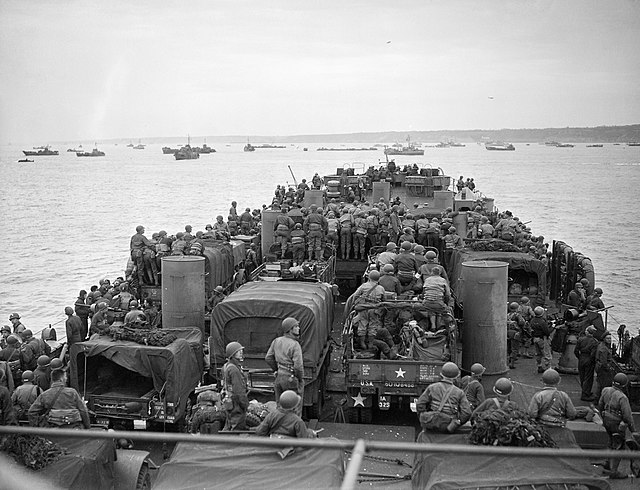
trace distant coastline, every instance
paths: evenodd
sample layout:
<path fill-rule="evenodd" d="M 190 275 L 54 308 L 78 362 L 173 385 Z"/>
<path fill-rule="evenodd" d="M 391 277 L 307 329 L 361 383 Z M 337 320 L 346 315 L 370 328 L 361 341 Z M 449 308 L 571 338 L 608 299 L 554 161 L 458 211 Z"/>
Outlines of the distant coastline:
<path fill-rule="evenodd" d="M 574 143 L 619 143 L 640 142 L 640 123 L 631 125 L 585 127 L 501 129 L 487 129 L 411 131 L 395 131 L 324 134 L 307 134 L 276 136 L 253 135 L 196 135 L 191 138 L 205 138 L 211 143 L 245 144 L 248 136 L 255 141 L 262 141 L 269 145 L 308 143 L 339 143 L 384 144 L 403 141 L 409 136 L 412 141 L 427 143 L 435 143 L 452 139 L 462 143 L 484 142 L 498 140 L 513 143 L 532 143 L 550 141 L 558 141 Z M 150 137 L 144 136 L 146 144 L 161 144 L 166 145 L 184 142 L 184 136 Z M 131 139 L 130 135 L 120 138 L 98 139 L 101 144 L 127 144 Z M 47 144 L 60 145 L 70 141 L 47 142 Z M 20 145 L 14 141 L 11 145 Z M 94 137 L 91 142 L 97 141 Z"/>

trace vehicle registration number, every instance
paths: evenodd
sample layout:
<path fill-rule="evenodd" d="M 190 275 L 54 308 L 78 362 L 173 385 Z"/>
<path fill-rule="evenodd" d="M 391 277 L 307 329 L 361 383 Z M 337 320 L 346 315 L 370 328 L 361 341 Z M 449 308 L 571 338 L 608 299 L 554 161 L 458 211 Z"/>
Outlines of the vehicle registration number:
<path fill-rule="evenodd" d="M 146 430 L 147 428 L 147 424 L 145 420 L 133 420 L 134 430 Z"/>

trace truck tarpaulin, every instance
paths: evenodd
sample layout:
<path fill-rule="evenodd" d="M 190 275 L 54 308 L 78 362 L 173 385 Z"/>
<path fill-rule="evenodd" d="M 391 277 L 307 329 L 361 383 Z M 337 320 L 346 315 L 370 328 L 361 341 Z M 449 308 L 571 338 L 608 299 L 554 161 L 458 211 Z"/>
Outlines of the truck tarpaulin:
<path fill-rule="evenodd" d="M 162 465 L 154 485 L 154 489 L 215 489 L 234 490 L 284 488 L 298 489 L 307 488 L 340 488 L 344 473 L 344 458 L 342 449 L 325 449 L 315 448 L 297 449 L 283 460 L 277 453 L 277 448 L 215 444 L 179 443 L 175 448 L 169 461 Z"/>
<path fill-rule="evenodd" d="M 230 295 L 213 310 L 211 325 L 211 336 L 214 361 L 221 367 L 225 361 L 225 345 L 231 341 L 239 341 L 245 348 L 245 367 L 267 368 L 264 357 L 273 339 L 281 334 L 281 321 L 287 317 L 295 317 L 300 323 L 300 340 L 305 368 L 316 368 L 330 335 L 334 311 L 333 292 L 328 284 L 316 282 L 279 281 L 247 283 Z"/>
<path fill-rule="evenodd" d="M 102 336 L 94 340 L 90 340 L 74 344 L 70 350 L 70 384 L 82 395 L 82 386 L 79 386 L 78 373 L 84 368 L 80 354 L 87 356 L 102 356 L 119 365 L 131 371 L 152 379 L 155 390 L 160 392 L 164 385 L 166 399 L 170 401 L 185 401 L 192 390 L 200 381 L 203 369 L 202 335 L 199 329 L 195 328 L 171 330 L 178 338 L 166 347 L 142 345 L 131 341 L 114 341 L 110 336 Z"/>
<path fill-rule="evenodd" d="M 537 276 L 537 294 L 522 294 L 521 296 L 528 296 L 534 305 L 543 305 L 545 301 L 545 297 L 547 286 L 546 269 L 544 264 L 539 260 L 528 254 L 516 252 L 484 251 L 475 251 L 465 249 L 461 250 L 455 250 L 449 263 L 449 274 L 451 290 L 459 300 L 462 299 L 463 282 L 460 280 L 462 276 L 462 266 L 463 262 L 476 261 L 495 261 L 508 263 L 510 270 L 520 270 L 529 274 L 533 274 Z"/>
<path fill-rule="evenodd" d="M 231 281 L 235 272 L 234 261 L 234 252 L 233 248 L 228 242 L 216 240 L 209 239 L 204 240 L 205 248 L 203 252 L 205 259 L 205 272 L 206 276 L 205 283 L 205 290 L 208 295 L 217 285 L 227 286 Z"/>
<path fill-rule="evenodd" d="M 602 490 L 610 488 L 607 480 L 599 476 L 598 471 L 586 461 L 572 458 L 551 457 L 535 458 L 534 465 L 531 458 L 512 456 L 508 458 L 489 455 L 471 455 L 435 453 L 416 454 L 412 476 L 412 488 L 423 490 L 445 490 L 465 488 L 489 488 L 493 489 L 536 488 L 576 487 Z M 441 434 L 420 432 L 417 443 L 448 444 L 457 444 L 468 445 L 467 433 Z M 580 449 L 576 443 L 575 448 Z"/>

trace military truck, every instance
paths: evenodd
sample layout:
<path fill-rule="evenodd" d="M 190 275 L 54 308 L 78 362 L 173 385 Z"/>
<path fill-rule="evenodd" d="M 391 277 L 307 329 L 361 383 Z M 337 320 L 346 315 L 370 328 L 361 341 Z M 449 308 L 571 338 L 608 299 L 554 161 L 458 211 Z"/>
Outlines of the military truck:
<path fill-rule="evenodd" d="M 169 329 L 177 338 L 167 346 L 143 345 L 134 341 L 114 340 L 109 336 L 102 336 L 96 339 L 77 343 L 70 348 L 70 383 L 82 396 L 97 423 L 109 428 L 126 429 L 146 429 L 158 424 L 183 424 L 188 397 L 201 380 L 203 369 L 202 331 L 198 328 Z"/>
<path fill-rule="evenodd" d="M 374 410 L 386 411 L 409 408 L 415 412 L 415 401 L 428 385 L 440 380 L 440 367 L 447 361 L 459 363 L 458 334 L 457 323 L 451 314 L 437 315 L 437 330 L 433 332 L 429 331 L 427 317 L 431 312 L 418 300 L 398 300 L 372 304 L 356 305 L 352 312 L 347 312 L 343 332 L 343 360 L 347 394 L 345 406 L 350 423 L 371 423 Z M 361 351 L 354 350 L 354 319 L 357 313 L 372 308 L 378 308 L 384 311 L 384 315 L 393 315 L 395 325 L 401 325 L 397 332 L 391 331 L 398 348 L 391 349 L 390 355 L 382 355 L 379 350 L 374 348 Z M 408 325 L 411 320 L 416 320 L 417 325 Z"/>
<path fill-rule="evenodd" d="M 328 368 L 331 345 L 331 333 L 334 314 L 334 290 L 329 284 L 312 279 L 297 280 L 259 281 L 246 283 L 216 306 L 212 313 L 209 342 L 210 358 L 210 375 L 219 381 L 221 370 L 225 362 L 225 346 L 232 341 L 239 341 L 244 347 L 244 366 L 248 371 L 248 387 L 252 393 L 272 397 L 274 376 L 264 359 L 272 340 L 281 334 L 281 321 L 288 317 L 295 317 L 300 323 L 300 342 L 303 354 L 304 372 L 304 415 L 308 418 L 317 418 L 322 408 L 325 390 L 325 379 Z"/>

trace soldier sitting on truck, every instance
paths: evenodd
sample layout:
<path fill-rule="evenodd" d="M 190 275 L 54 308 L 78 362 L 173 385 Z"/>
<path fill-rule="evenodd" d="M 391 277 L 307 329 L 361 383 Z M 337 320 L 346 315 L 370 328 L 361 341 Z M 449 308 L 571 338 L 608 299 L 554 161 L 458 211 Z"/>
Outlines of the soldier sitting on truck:
<path fill-rule="evenodd" d="M 385 291 L 383 287 L 378 284 L 380 277 L 380 273 L 376 270 L 369 272 L 369 281 L 358 288 L 348 299 L 345 305 L 345 311 L 350 313 L 354 309 L 360 304 L 380 303 L 384 299 Z M 353 332 L 355 337 L 355 348 L 363 350 L 367 348 L 366 343 L 367 337 L 371 343 L 375 336 L 377 328 L 382 327 L 381 318 L 381 311 L 377 308 L 368 308 L 361 312 L 363 320 L 358 330 Z"/>
<path fill-rule="evenodd" d="M 220 394 L 212 390 L 207 390 L 198 394 L 197 399 L 197 403 L 193 408 L 188 423 L 189 432 L 194 433 L 211 434 L 219 432 L 224 425 L 226 418 L 226 413 L 222 410 L 220 402 Z"/>
<path fill-rule="evenodd" d="M 431 275 L 424 280 L 423 287 L 423 304 L 428 310 L 427 316 L 430 323 L 430 329 L 434 332 L 437 328 L 437 318 L 438 314 L 448 313 L 449 309 L 448 305 L 451 298 L 449 286 L 446 280 L 440 276 L 441 270 L 440 266 L 434 266 L 431 270 Z"/>
<path fill-rule="evenodd" d="M 296 408 L 301 404 L 301 398 L 295 391 L 287 390 L 282 393 L 279 398 L 277 410 L 269 413 L 256 429 L 256 436 L 281 436 L 297 438 L 313 438 L 317 437 L 317 433 L 313 430 L 307 428 L 302 418 L 295 413 Z"/>
<path fill-rule="evenodd" d="M 275 218 L 273 227 L 275 238 L 275 242 L 280 245 L 281 253 L 281 257 L 284 257 L 288 248 L 290 240 L 290 232 L 295 224 L 292 218 L 287 215 L 287 208 L 283 207 L 280 214 Z"/>

